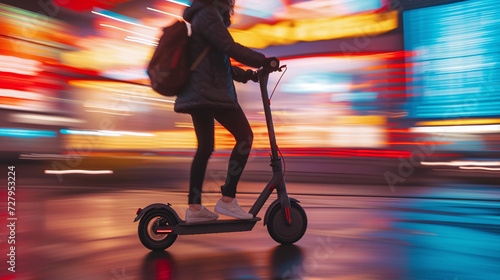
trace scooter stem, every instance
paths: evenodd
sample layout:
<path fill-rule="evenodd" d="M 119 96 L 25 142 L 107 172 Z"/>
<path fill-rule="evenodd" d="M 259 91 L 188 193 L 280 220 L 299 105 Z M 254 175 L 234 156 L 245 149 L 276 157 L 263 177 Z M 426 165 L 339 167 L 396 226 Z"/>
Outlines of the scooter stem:
<path fill-rule="evenodd" d="M 262 98 L 265 115 L 268 132 L 271 150 L 272 160 L 279 160 L 276 138 L 271 111 L 269 98 L 268 94 L 267 83 L 268 85 L 269 72 L 262 69 L 258 72 L 259 78 L 259 82 Z"/>
<path fill-rule="evenodd" d="M 269 72 L 261 68 L 258 72 L 259 81 L 263 104 L 269 137 L 271 150 L 271 164 L 273 171 L 273 176 L 252 207 L 249 211 L 255 218 L 275 188 L 277 191 L 278 195 L 284 214 L 286 208 L 289 209 L 290 203 L 287 193 L 284 177 L 284 171 L 282 165 L 282 160 L 279 156 L 271 111 L 267 87 L 268 82 Z M 287 224 L 290 224 L 291 219 L 283 214 Z"/>

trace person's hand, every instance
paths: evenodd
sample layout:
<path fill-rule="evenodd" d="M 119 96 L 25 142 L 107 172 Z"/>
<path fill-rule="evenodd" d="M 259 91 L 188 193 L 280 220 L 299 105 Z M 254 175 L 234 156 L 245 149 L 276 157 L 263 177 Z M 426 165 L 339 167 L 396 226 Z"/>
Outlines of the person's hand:
<path fill-rule="evenodd" d="M 238 82 L 245 83 L 246 83 L 251 80 L 255 82 L 258 82 L 258 77 L 257 72 L 249 69 L 245 70 L 237 66 L 232 66 L 232 76 L 233 80 Z"/>
<path fill-rule="evenodd" d="M 258 82 L 258 77 L 257 72 L 249 69 L 247 70 L 246 70 L 245 74 L 247 81 L 250 80 L 252 80 L 254 82 Z"/>
<path fill-rule="evenodd" d="M 279 60 L 275 57 L 268 57 L 270 58 L 266 58 L 263 67 L 264 69 L 269 72 L 273 72 L 279 70 L 280 63 Z"/>

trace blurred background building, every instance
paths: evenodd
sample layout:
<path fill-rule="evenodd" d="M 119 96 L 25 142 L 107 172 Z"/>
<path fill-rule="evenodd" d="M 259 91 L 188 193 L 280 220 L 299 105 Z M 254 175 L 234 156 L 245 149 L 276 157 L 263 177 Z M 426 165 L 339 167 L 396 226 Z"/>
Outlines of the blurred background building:
<path fill-rule="evenodd" d="M 384 0 L 237 0 L 230 32 L 237 42 L 278 58 L 288 67 L 272 99 L 278 142 L 285 156 L 335 160 L 352 159 L 369 160 L 376 164 L 380 160 L 406 158 L 414 166 L 468 171 L 472 170 L 497 174 L 500 169 L 500 122 L 500 56 L 498 52 L 500 23 L 500 2 L 495 0 L 435 1 Z M 164 26 L 174 23 L 191 2 L 187 0 L 52 0 L 30 1 L 2 0 L 0 7 L 0 149 L 2 156 L 29 159 L 56 158 L 65 155 L 76 155 L 86 158 L 115 156 L 190 155 L 197 146 L 189 115 L 173 113 L 174 98 L 164 98 L 150 89 L 145 69 Z M 258 85 L 248 83 L 236 85 L 239 99 L 255 132 L 255 155 L 267 155 L 268 141 Z M 233 138 L 221 127 L 216 127 L 216 150 L 224 155 L 233 145 Z M 270 88 L 274 87 L 281 74 L 271 75 Z"/>

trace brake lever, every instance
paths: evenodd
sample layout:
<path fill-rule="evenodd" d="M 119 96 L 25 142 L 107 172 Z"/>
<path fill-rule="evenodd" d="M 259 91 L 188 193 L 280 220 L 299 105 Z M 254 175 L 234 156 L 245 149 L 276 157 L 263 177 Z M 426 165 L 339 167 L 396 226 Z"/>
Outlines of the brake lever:
<path fill-rule="evenodd" d="M 282 72 L 285 67 L 286 69 L 287 65 L 282 65 L 282 67 L 281 65 L 277 71 L 279 72 Z"/>

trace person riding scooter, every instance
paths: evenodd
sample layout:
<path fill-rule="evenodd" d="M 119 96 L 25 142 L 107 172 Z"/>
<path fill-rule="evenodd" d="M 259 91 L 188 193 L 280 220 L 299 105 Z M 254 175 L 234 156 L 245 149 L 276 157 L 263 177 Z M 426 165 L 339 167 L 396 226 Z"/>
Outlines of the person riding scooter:
<path fill-rule="evenodd" d="M 220 214 L 227 215 L 235 218 L 248 220 L 253 218 L 252 214 L 248 213 L 241 208 L 236 199 L 236 188 L 249 156 L 253 140 L 253 132 L 243 111 L 238 103 L 233 80 L 245 83 L 250 80 L 257 82 L 257 74 L 251 70 L 244 70 L 235 66 L 231 66 L 230 58 L 249 66 L 258 68 L 262 67 L 270 72 L 278 70 L 279 62 L 275 57 L 267 58 L 262 54 L 239 44 L 234 41 L 228 30 L 234 6 L 234 0 L 196 0 L 184 11 L 183 18 L 191 24 L 192 34 L 190 40 L 190 63 L 194 62 L 208 44 L 210 48 L 208 54 L 194 71 L 187 85 L 177 98 L 175 102 L 174 110 L 179 113 L 186 113 L 191 115 L 198 143 L 198 147 L 191 166 L 188 202 L 189 206 L 187 210 L 185 219 L 187 223 L 218 220 L 218 215 L 212 212 L 201 204 L 202 187 L 208 161 L 214 149 L 214 120 L 216 120 L 235 137 L 236 142 L 229 159 L 228 170 L 225 183 L 221 188 L 222 196 L 216 205 L 214 211 Z"/>

